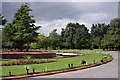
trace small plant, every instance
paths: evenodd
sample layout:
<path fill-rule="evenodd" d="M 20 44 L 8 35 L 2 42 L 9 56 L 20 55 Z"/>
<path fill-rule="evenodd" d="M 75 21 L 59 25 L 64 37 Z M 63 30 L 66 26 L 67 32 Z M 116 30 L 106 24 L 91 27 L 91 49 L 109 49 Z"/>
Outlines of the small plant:
<path fill-rule="evenodd" d="M 31 57 L 33 56 L 27 55 L 23 57 L 27 60 L 28 60 L 29 63 L 31 61 Z"/>

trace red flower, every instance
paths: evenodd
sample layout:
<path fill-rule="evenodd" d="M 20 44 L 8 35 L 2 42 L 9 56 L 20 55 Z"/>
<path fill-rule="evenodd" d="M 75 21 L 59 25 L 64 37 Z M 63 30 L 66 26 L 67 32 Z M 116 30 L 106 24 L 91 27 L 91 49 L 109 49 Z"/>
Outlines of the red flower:
<path fill-rule="evenodd" d="M 5 63 L 8 64 L 9 64 L 9 62 Z"/>

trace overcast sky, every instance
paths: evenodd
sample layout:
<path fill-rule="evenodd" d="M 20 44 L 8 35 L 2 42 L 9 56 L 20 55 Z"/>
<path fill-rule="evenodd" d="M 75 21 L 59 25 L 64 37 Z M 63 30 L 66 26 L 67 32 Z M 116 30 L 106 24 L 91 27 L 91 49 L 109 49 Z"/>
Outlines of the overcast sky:
<path fill-rule="evenodd" d="M 89 30 L 91 26 L 91 24 L 101 23 L 105 23 L 107 24 L 109 23 L 111 19 L 118 17 L 118 3 L 116 2 L 29 2 L 30 5 L 31 3 L 30 7 L 33 11 L 31 13 L 36 21 L 36 23 L 34 24 L 39 25 L 43 27 L 39 29 L 41 30 L 38 30 L 39 33 L 43 33 L 47 36 L 53 29 L 57 29 L 57 31 L 60 35 L 61 28 L 65 28 L 67 24 L 67 23 L 72 22 L 77 22 L 81 24 L 85 24 L 85 25 Z M 9 22 L 11 22 L 13 18 L 14 14 L 21 5 L 25 3 L 23 2 L 3 2 L 2 5 L 2 13 Z"/>

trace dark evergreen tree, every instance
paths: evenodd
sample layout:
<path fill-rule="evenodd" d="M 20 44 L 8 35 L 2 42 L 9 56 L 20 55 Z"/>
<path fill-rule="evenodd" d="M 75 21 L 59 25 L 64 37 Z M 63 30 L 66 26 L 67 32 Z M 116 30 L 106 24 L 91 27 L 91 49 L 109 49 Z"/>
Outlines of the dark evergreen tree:
<path fill-rule="evenodd" d="M 33 18 L 34 17 L 30 15 L 30 11 L 32 11 L 29 7 L 28 5 L 30 5 L 26 3 L 22 5 L 17 11 L 14 15 L 14 20 L 13 18 L 12 23 L 9 23 L 5 28 L 5 30 L 9 29 L 9 26 L 11 31 L 9 35 L 9 32 L 5 34 L 8 34 L 7 38 L 8 37 L 10 37 L 10 41 L 14 43 L 14 47 L 15 46 L 21 51 L 22 51 L 24 46 L 26 46 L 26 50 L 28 51 L 30 43 L 35 41 L 38 35 L 39 34 L 35 31 L 37 30 L 41 27 L 39 25 L 38 27 L 34 25 L 35 21 Z"/>

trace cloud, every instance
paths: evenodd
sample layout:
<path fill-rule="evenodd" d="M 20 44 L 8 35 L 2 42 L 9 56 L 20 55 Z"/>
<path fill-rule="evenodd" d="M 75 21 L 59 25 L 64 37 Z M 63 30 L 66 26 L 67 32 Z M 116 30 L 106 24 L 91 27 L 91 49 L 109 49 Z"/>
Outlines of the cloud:
<path fill-rule="evenodd" d="M 80 18 L 85 21 L 88 22 L 92 23 L 99 22 L 106 22 L 104 20 L 109 17 L 108 16 L 106 13 L 101 12 L 97 12 L 95 13 L 85 13 L 83 16 L 82 14 Z"/>
<path fill-rule="evenodd" d="M 60 35 L 61 28 L 65 28 L 67 24 L 67 23 L 72 22 L 79 22 L 81 24 L 85 24 L 88 29 L 90 29 L 91 25 L 91 24 L 102 23 L 104 23 L 103 22 L 108 24 L 110 20 L 116 17 L 117 17 L 118 11 L 117 13 L 118 9 L 117 2 L 29 2 L 30 5 L 31 3 L 30 7 L 32 10 L 31 15 L 33 15 L 35 20 L 36 20 L 36 25 L 39 25 L 44 26 L 37 32 L 43 33 L 48 36 L 50 32 L 54 29 L 58 29 L 57 33 L 58 32 Z M 14 13 L 16 12 L 17 8 L 21 8 L 19 7 L 25 2 L 17 2 L 19 3 L 13 2 L 3 2 L 2 9 L 3 16 L 4 14 L 6 19 L 7 18 L 9 22 L 11 22 L 13 18 Z"/>
<path fill-rule="evenodd" d="M 73 22 L 74 23 L 79 22 L 81 24 L 85 24 L 88 29 L 90 29 L 91 25 L 91 23 L 97 23 L 99 21 L 100 23 L 100 20 L 102 24 L 103 22 L 102 21 L 107 18 L 107 15 L 103 13 L 99 12 L 101 13 L 87 13 L 83 15 L 82 14 L 78 20 L 73 20 L 65 18 L 63 19 L 58 19 L 50 21 L 40 21 L 37 23 L 34 24 L 38 26 L 40 25 L 43 26 L 40 30 L 38 30 L 39 33 L 43 33 L 48 36 L 50 32 L 54 29 L 57 29 L 57 33 L 60 34 L 61 30 L 61 28 L 65 28 L 69 22 Z"/>
<path fill-rule="evenodd" d="M 68 24 L 67 23 L 71 22 L 75 22 L 69 19 L 55 19 L 57 20 L 47 21 L 41 21 L 37 23 L 34 24 L 37 26 L 41 25 L 43 27 L 39 30 L 38 31 L 39 33 L 43 33 L 47 36 L 48 36 L 50 32 L 54 29 L 57 29 L 57 33 L 60 34 L 61 30 L 61 28 L 66 28 L 64 27 Z"/>

